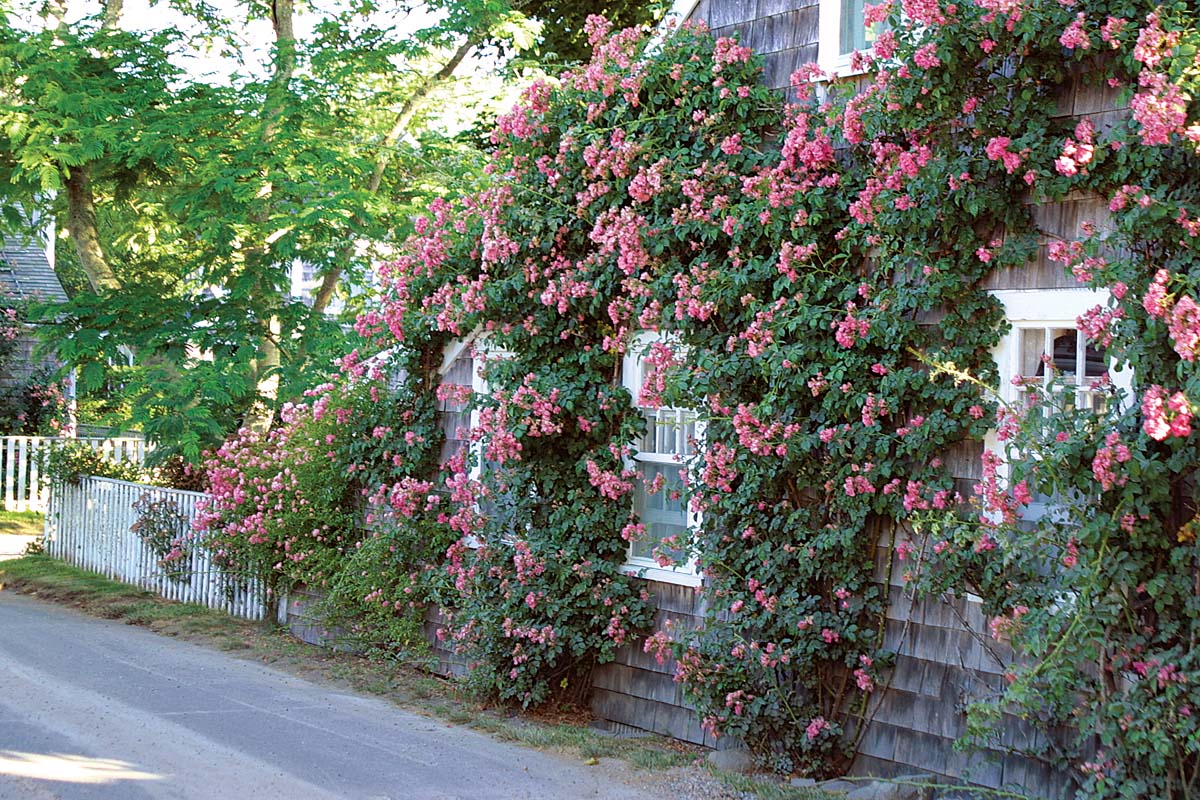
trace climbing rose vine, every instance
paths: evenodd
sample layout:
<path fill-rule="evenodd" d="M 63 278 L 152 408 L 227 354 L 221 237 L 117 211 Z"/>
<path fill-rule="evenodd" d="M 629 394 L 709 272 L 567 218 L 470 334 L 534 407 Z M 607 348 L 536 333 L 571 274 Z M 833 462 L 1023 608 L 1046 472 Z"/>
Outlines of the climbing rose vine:
<path fill-rule="evenodd" d="M 771 768 L 822 776 L 845 769 L 890 671 L 883 633 L 893 551 L 912 585 L 932 594 L 973 591 L 983 596 L 996 636 L 1019 648 L 1008 689 L 975 713 L 1012 713 L 1047 730 L 1034 756 L 1059 765 L 1086 797 L 1178 796 L 1195 776 L 1192 636 L 1195 616 L 1193 403 L 1200 320 L 1192 252 L 1200 226 L 1194 117 L 1196 34 L 1189 8 L 1093 1 L 928 3 L 869 5 L 868 22 L 890 22 L 853 65 L 866 71 L 858 82 L 835 81 L 808 66 L 795 73 L 786 98 L 763 87 L 758 59 L 738 42 L 688 25 L 651 45 L 643 34 L 591 21 L 593 61 L 552 81 L 537 82 L 494 130 L 490 189 L 433 204 L 397 260 L 383 268 L 386 300 L 358 321 L 364 337 L 405 354 L 404 396 L 468 405 L 457 448 L 364 487 L 450 542 L 440 571 L 422 574 L 447 616 L 439 635 L 466 658 L 480 690 L 524 704 L 583 695 L 592 668 L 631 643 L 674 665 L 676 677 L 711 733 L 745 740 Z M 992 355 L 1007 327 L 988 282 L 1025 268 L 1046 240 L 1030 209 L 1077 196 L 1104 197 L 1112 216 L 1084 226 L 1080 241 L 1049 241 L 1048 252 L 1078 284 L 1108 291 L 1078 328 L 1131 378 L 1063 391 L 1053 378 L 1018 409 L 997 403 L 998 375 Z M 648 638 L 654 588 L 623 569 L 630 543 L 646 534 L 632 510 L 636 492 L 679 491 L 701 521 L 686 542 L 668 540 L 654 550 L 660 565 L 697 558 L 708 615 L 702 630 L 668 626 Z M 676 489 L 643 480 L 631 457 L 648 424 L 638 407 L 689 409 L 700 421 Z M 442 354 L 463 341 L 484 391 L 448 383 Z M 1077 87 L 1129 109 L 1076 120 L 1061 109 Z M 381 441 L 440 441 L 432 416 L 397 424 Z M 962 465 L 990 434 L 1007 452 L 985 453 L 976 482 Z M 641 355 L 645 385 L 626 390 L 622 364 Z M 1041 521 L 1021 517 L 1037 498 L 1057 498 Z"/>

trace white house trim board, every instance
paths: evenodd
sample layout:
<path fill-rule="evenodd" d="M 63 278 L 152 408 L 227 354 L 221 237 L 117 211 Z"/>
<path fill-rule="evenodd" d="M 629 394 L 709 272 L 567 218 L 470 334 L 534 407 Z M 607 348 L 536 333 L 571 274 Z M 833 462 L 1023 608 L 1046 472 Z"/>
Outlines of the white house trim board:
<path fill-rule="evenodd" d="M 674 20 L 677 25 L 690 18 L 699 4 L 699 0 L 674 0 L 671 8 L 664 16 L 662 21 L 659 25 L 659 30 L 664 29 L 669 22 Z"/>
<path fill-rule="evenodd" d="M 443 350 L 443 357 L 441 366 L 439 368 L 438 373 L 443 376 L 447 373 L 466 348 L 473 345 L 481 329 L 477 328 L 465 337 L 451 341 Z"/>
<path fill-rule="evenodd" d="M 823 71 L 831 75 L 845 76 L 861 74 L 866 70 L 852 68 L 853 51 L 842 52 L 841 44 L 843 21 L 843 0 L 820 0 L 819 5 L 818 42 L 818 52 L 817 63 Z M 868 30 L 864 50 L 868 49 L 873 38 L 872 34 Z M 857 3 L 861 7 L 864 0 L 849 0 Z"/>

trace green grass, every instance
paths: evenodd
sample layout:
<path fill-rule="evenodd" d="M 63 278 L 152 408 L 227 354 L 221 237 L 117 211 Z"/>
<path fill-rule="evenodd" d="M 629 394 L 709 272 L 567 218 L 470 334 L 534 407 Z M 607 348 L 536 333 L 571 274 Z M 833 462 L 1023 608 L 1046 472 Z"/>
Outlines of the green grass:
<path fill-rule="evenodd" d="M 841 793 L 826 792 L 815 788 L 799 788 L 786 783 L 768 783 L 752 776 L 715 770 L 709 770 L 720 780 L 735 791 L 752 793 L 761 800 L 832 800 L 846 797 Z"/>
<path fill-rule="evenodd" d="M 46 555 L 34 555 L 0 562 L 0 590 L 16 591 L 73 606 L 93 615 L 118 620 L 222 650 L 241 658 L 263 662 L 299 677 L 335 687 L 373 694 L 405 709 L 484 732 L 500 740 L 554 752 L 592 764 L 603 758 L 623 760 L 636 769 L 657 773 L 694 763 L 702 754 L 702 749 L 656 735 L 630 739 L 613 737 L 585 726 L 586 716 L 563 709 L 556 714 L 512 715 L 508 710 L 480 704 L 463 695 L 458 685 L 396 662 L 324 649 L 305 644 L 274 627 L 242 620 L 197 605 L 172 602 L 150 593 L 65 564 Z M 713 775 L 733 788 L 770 800 L 817 800 L 837 796 L 713 770 Z"/>
<path fill-rule="evenodd" d="M 193 604 L 170 602 L 153 593 L 110 580 L 99 574 L 70 566 L 45 555 L 32 555 L 0 562 L 0 586 L 80 608 L 93 615 L 143 626 L 171 635 L 213 635 L 219 638 L 229 635 L 240 623 L 221 613 Z"/>
<path fill-rule="evenodd" d="M 0 511 L 0 535 L 8 534 L 40 536 L 43 532 L 44 526 L 44 515 L 38 512 L 18 512 Z"/>

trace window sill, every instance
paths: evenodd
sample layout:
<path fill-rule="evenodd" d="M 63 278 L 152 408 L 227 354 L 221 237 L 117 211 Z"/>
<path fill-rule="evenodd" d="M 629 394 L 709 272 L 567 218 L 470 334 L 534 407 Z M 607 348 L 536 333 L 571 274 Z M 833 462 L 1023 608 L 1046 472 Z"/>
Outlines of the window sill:
<path fill-rule="evenodd" d="M 626 575 L 664 583 L 690 587 L 700 587 L 703 582 L 703 577 L 696 573 L 682 570 L 665 568 L 653 565 L 628 562 L 619 568 L 620 572 Z"/>

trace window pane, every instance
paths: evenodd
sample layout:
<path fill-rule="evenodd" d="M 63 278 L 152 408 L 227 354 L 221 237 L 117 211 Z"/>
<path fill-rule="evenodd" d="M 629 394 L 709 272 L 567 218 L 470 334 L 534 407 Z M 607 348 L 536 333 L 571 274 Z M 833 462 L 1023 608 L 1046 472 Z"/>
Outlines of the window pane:
<path fill-rule="evenodd" d="M 673 536 L 672 543 L 684 544 L 687 533 L 686 511 L 682 495 L 681 466 L 675 465 L 643 462 L 638 464 L 639 477 L 636 482 L 634 495 L 635 511 L 646 529 L 646 534 L 631 544 L 631 553 L 634 557 L 653 558 L 656 547 L 681 565 L 687 560 L 681 547 L 661 546 L 663 541 Z"/>
<path fill-rule="evenodd" d="M 1079 374 L 1079 360 L 1077 356 L 1078 334 L 1074 329 L 1057 329 L 1050 329 L 1052 344 L 1052 351 L 1051 355 L 1053 366 L 1064 376 L 1075 376 Z"/>
<path fill-rule="evenodd" d="M 1026 379 L 1041 378 L 1046 373 L 1042 359 L 1046 352 L 1046 330 L 1041 328 L 1024 328 L 1019 330 L 1020 365 L 1019 372 L 1020 376 Z"/>
<path fill-rule="evenodd" d="M 640 452 L 667 455 L 687 456 L 691 454 L 695 431 L 696 418 L 694 413 L 673 409 L 645 410 L 646 426 L 646 434 L 639 448 Z"/>
<path fill-rule="evenodd" d="M 867 47 L 867 38 L 863 12 L 864 0 L 841 0 L 840 33 L 839 55 L 844 55 L 857 51 L 865 51 Z"/>
<path fill-rule="evenodd" d="M 467 402 L 457 397 L 449 396 L 439 402 L 440 420 L 442 429 L 445 435 L 439 462 L 444 464 L 468 446 L 470 419 Z M 467 391 L 471 390 L 474 367 L 474 361 L 468 354 L 455 359 L 442 381 L 443 386 L 451 386 Z"/>
<path fill-rule="evenodd" d="M 1059 395 L 1057 406 L 1065 410 L 1079 407 L 1101 412 L 1107 407 L 1104 395 L 1089 388 L 1094 380 L 1107 373 L 1107 359 L 1104 350 L 1089 343 L 1073 328 L 1018 328 L 1019 370 L 1027 385 L 1022 391 L 1027 391 L 1030 386 L 1044 386 L 1049 380 L 1044 357 L 1048 358 L 1052 368 L 1067 386 L 1076 386 L 1074 390 Z"/>

